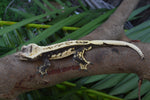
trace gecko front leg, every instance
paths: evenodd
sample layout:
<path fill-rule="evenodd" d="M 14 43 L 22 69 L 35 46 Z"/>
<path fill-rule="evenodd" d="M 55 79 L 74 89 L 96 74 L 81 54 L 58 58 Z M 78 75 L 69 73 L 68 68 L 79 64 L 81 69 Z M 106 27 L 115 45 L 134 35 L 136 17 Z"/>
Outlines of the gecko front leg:
<path fill-rule="evenodd" d="M 47 74 L 47 70 L 50 65 L 51 65 L 49 59 L 47 57 L 42 59 L 45 61 L 43 61 L 44 63 L 42 66 L 38 67 L 39 73 L 43 76 Z"/>

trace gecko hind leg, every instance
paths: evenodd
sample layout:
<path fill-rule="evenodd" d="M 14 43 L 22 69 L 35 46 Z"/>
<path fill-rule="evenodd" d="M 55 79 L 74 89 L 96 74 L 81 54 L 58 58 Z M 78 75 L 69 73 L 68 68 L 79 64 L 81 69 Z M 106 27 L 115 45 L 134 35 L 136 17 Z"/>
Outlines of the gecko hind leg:
<path fill-rule="evenodd" d="M 39 71 L 38 71 L 41 75 L 42 76 L 46 75 L 47 74 L 47 70 L 50 65 L 51 65 L 49 59 L 47 58 L 45 59 L 44 60 L 44 65 L 43 65 L 39 67 L 38 68 Z"/>
<path fill-rule="evenodd" d="M 92 46 L 88 47 L 84 48 L 86 47 L 78 49 L 76 53 L 74 54 L 73 58 L 78 64 L 79 62 L 80 69 L 83 70 L 87 70 L 87 66 L 92 63 L 88 61 L 87 61 L 84 56 L 85 51 L 87 51 L 91 49 L 93 47 L 90 47 Z"/>

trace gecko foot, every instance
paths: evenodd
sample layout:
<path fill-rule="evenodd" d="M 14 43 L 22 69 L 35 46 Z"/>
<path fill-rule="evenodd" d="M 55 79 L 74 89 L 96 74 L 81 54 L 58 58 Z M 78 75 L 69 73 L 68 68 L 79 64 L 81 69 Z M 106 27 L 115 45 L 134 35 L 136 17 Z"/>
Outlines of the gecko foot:
<path fill-rule="evenodd" d="M 38 73 L 42 74 L 40 75 L 42 76 L 47 75 L 47 66 L 42 66 L 38 67 Z"/>

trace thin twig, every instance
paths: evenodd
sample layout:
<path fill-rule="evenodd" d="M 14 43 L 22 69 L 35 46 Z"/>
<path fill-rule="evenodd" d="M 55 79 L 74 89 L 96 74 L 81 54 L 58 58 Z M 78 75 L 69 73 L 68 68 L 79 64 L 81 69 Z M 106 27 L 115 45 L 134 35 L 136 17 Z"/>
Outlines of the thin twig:
<path fill-rule="evenodd" d="M 10 6 L 11 6 L 14 1 L 15 0 L 12 0 L 8 5 L 5 10 L 4 16 L 4 20 L 5 20 L 7 11 Z"/>

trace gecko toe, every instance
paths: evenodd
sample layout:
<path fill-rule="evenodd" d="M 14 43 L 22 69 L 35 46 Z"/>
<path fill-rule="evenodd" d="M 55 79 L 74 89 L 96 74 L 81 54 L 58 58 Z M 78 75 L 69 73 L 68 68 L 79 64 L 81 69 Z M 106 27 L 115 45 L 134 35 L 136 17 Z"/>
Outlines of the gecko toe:
<path fill-rule="evenodd" d="M 89 64 L 91 65 L 95 65 L 94 64 L 90 62 Z"/>

